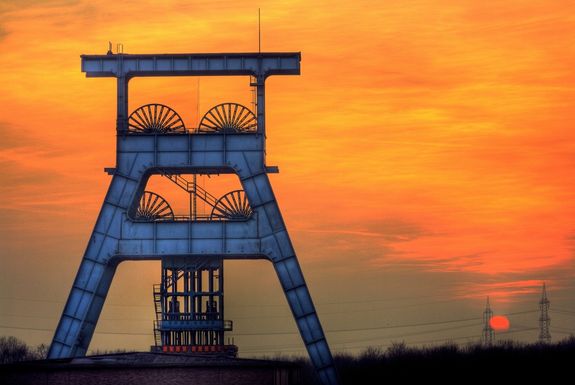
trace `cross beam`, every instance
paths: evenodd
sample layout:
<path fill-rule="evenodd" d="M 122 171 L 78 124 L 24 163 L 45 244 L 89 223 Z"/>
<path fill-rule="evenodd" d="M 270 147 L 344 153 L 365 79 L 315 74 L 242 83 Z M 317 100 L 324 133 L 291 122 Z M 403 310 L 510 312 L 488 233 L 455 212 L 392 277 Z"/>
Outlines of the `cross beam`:
<path fill-rule="evenodd" d="M 228 75 L 232 76 L 249 75 L 259 78 L 265 78 L 271 75 L 300 75 L 301 52 L 282 52 L 280 53 L 222 53 L 192 54 L 119 54 L 97 55 L 81 55 L 82 63 L 82 72 L 85 72 L 87 77 L 123 77 L 130 78 L 140 76 L 217 76 Z"/>

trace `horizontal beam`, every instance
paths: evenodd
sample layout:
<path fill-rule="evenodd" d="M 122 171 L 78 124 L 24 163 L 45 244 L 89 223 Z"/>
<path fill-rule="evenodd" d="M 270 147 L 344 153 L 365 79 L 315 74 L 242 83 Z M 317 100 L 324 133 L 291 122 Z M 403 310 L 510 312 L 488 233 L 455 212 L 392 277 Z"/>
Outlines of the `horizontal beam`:
<path fill-rule="evenodd" d="M 226 326 L 223 320 L 160 320 L 158 329 L 162 331 L 181 330 L 224 330 Z"/>
<path fill-rule="evenodd" d="M 300 75 L 301 52 L 282 52 L 280 53 L 220 53 L 198 54 L 119 54 L 97 55 L 81 55 L 82 72 L 85 72 L 87 77 L 125 77 L 130 78 L 134 77 L 165 76 L 226 76 L 249 75 L 264 78 L 271 75 Z"/>

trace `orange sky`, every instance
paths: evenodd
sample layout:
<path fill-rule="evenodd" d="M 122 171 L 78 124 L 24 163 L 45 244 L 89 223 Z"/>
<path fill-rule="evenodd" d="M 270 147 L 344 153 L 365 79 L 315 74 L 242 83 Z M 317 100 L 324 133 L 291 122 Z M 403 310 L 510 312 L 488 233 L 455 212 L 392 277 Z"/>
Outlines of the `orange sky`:
<path fill-rule="evenodd" d="M 80 71 L 80 53 L 105 53 L 108 41 L 122 42 L 126 53 L 201 52 L 240 52 L 257 50 L 257 7 L 261 7 L 264 51 L 302 51 L 302 76 L 269 78 L 267 85 L 268 164 L 280 166 L 281 174 L 270 177 L 327 331 L 480 316 L 485 296 L 490 294 L 496 314 L 535 308 L 541 281 L 546 280 L 552 302 L 565 308 L 573 301 L 575 215 L 574 162 L 575 2 L 524 0 L 486 3 L 472 0 L 260 2 L 138 1 L 24 1 L 0 1 L 0 85 L 0 162 L 3 168 L 0 189 L 0 325 L 54 329 L 110 178 L 101 170 L 114 162 L 115 85 L 113 79 L 86 79 Z M 237 325 L 238 339 L 255 353 L 275 351 L 272 346 L 300 349 L 295 336 L 259 345 L 240 321 L 261 313 L 268 330 L 295 330 L 282 296 L 270 265 L 229 263 L 226 296 Z M 104 312 L 102 330 L 149 332 L 152 317 L 151 284 L 160 279 L 157 264 L 121 266 Z M 137 79 L 131 82 L 130 110 L 144 103 L 159 102 L 173 106 L 190 126 L 197 121 L 197 79 Z M 200 80 L 200 114 L 216 103 L 228 101 L 250 102 L 248 78 Z M 103 333 L 94 337 L 93 347 L 145 346 L 153 341 L 144 335 L 120 339 Z M 337 350 L 357 348 L 352 342 L 378 337 L 368 332 L 327 334 Z M 50 341 L 50 332 L 0 329 L 1 333 L 26 337 L 33 343 Z M 573 319 L 556 319 L 554 324 L 572 328 Z M 480 327 L 461 331 L 461 336 L 480 333 Z M 438 334 L 422 335 L 412 340 L 431 340 Z M 533 339 L 534 334 L 517 333 L 517 338 Z M 519 321 L 531 325 L 536 315 Z M 139 324 L 129 323 L 137 315 Z"/>

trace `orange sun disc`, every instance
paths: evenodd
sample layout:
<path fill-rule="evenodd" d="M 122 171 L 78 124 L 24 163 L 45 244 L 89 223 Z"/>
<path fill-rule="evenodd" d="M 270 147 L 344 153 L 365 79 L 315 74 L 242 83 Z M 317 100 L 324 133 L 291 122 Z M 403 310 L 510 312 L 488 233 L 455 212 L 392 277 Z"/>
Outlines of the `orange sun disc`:
<path fill-rule="evenodd" d="M 498 331 L 504 331 L 509 329 L 510 323 L 507 317 L 505 316 L 501 316 L 497 315 L 499 316 L 493 316 L 490 320 L 490 325 L 493 330 Z"/>

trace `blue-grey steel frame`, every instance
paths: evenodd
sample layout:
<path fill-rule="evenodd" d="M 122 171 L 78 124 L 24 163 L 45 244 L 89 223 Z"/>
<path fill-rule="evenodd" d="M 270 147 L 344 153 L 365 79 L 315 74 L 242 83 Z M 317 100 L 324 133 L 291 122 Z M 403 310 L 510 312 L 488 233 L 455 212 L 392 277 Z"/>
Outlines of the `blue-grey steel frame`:
<path fill-rule="evenodd" d="M 48 358 L 60 358 L 82 356 L 86 353 L 117 266 L 121 261 L 160 259 L 164 256 L 221 256 L 227 259 L 267 259 L 272 262 L 312 362 L 323 384 L 337 384 L 338 380 L 332 356 L 267 175 L 276 168 L 265 166 L 265 79 L 271 75 L 296 75 L 300 73 L 300 53 L 246 53 L 242 54 L 106 55 L 82 55 L 82 69 L 88 77 L 116 77 L 118 86 L 117 135 L 117 167 L 108 170 L 113 176 L 112 180 L 50 347 Z M 212 75 L 250 75 L 256 79 L 258 128 L 256 133 L 223 134 L 219 133 L 193 134 L 127 134 L 128 92 L 128 79 L 137 76 L 207 76 Z M 254 213 L 248 221 L 207 221 L 139 222 L 131 219 L 150 175 L 162 173 L 233 173 L 238 176 Z"/>

